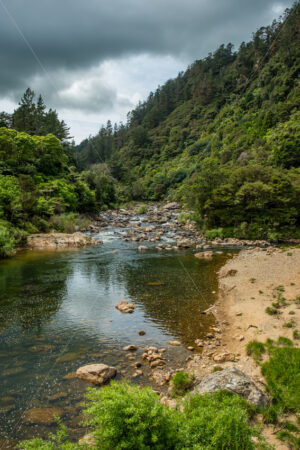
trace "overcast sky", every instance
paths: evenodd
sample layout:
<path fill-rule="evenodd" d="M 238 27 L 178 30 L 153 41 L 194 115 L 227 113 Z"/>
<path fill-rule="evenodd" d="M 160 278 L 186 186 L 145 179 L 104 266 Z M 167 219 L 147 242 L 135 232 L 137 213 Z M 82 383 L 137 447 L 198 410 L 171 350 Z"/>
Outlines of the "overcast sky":
<path fill-rule="evenodd" d="M 216 49 L 220 44 L 232 42 L 237 48 L 242 41 L 248 41 L 253 31 L 263 25 L 269 24 L 283 12 L 285 8 L 292 6 L 293 0 L 77 0 L 0 0 L 0 111 L 12 112 L 26 88 L 30 87 L 37 93 L 42 93 L 47 106 L 55 109 L 71 128 L 71 133 L 77 143 L 91 134 L 95 134 L 109 118 L 114 122 L 125 121 L 127 112 L 159 85 L 174 77 L 196 59 L 200 59 Z"/>

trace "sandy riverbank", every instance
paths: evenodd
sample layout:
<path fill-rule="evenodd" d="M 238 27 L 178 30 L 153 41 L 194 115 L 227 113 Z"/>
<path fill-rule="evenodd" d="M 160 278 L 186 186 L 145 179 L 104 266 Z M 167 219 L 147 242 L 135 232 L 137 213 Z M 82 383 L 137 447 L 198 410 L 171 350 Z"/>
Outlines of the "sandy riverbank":
<path fill-rule="evenodd" d="M 222 268 L 219 274 L 219 284 L 220 290 L 219 299 L 214 310 L 222 332 L 222 345 L 230 352 L 240 355 L 240 360 L 235 364 L 251 377 L 256 383 L 262 387 L 264 383 L 259 367 L 252 358 L 246 355 L 246 346 L 248 342 L 255 339 L 264 343 L 268 337 L 276 341 L 281 335 L 294 341 L 294 346 L 299 346 L 299 341 L 293 340 L 293 332 L 296 328 L 300 332 L 300 305 L 295 303 L 296 297 L 300 295 L 300 249 L 295 248 L 286 250 L 276 249 L 255 249 L 242 251 L 235 257 L 227 262 Z M 278 286 L 280 291 L 286 300 L 287 305 L 280 308 L 280 314 L 270 315 L 265 312 L 267 307 L 272 307 L 272 302 L 276 301 L 273 295 L 278 296 Z M 275 440 L 271 426 L 266 432 L 277 449 L 284 449 L 289 448 Z M 293 328 L 286 328 L 283 324 L 293 321 Z"/>

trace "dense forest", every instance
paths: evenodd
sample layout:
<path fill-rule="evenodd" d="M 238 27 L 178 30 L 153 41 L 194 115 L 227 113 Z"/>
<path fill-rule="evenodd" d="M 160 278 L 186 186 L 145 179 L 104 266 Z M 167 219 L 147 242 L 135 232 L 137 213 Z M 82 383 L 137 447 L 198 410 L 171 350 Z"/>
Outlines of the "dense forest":
<path fill-rule="evenodd" d="M 223 45 L 203 59 L 195 61 L 187 70 L 149 94 L 148 98 L 129 113 L 126 124 L 112 125 L 109 120 L 96 136 L 85 140 L 77 146 L 70 142 L 69 129 L 59 118 L 55 110 L 47 110 L 41 95 L 35 100 L 35 93 L 28 88 L 13 114 L 0 113 L 0 255 L 5 255 L 29 233 L 50 230 L 71 231 L 83 221 L 79 214 L 94 213 L 102 209 L 132 200 L 145 201 L 176 200 L 194 210 L 199 226 L 210 236 L 262 237 L 272 239 L 299 235 L 300 215 L 300 83 L 300 10 L 298 1 L 282 18 L 255 32 L 250 43 L 243 42 L 236 52 L 231 44 Z"/>

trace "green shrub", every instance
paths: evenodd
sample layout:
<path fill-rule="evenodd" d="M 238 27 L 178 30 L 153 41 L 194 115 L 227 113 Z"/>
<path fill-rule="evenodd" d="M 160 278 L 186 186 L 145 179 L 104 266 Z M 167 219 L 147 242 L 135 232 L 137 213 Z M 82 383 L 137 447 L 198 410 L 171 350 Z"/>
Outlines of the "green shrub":
<path fill-rule="evenodd" d="M 89 400 L 88 407 L 85 413 L 87 417 L 87 424 L 95 429 L 95 435 L 98 448 L 105 449 L 122 449 L 126 448 L 136 450 L 151 448 L 156 449 L 169 449 L 174 448 L 177 442 L 177 413 L 162 405 L 154 392 L 148 387 L 140 389 L 139 387 L 131 384 L 112 382 L 111 385 L 98 390 L 89 388 L 87 396 Z"/>
<path fill-rule="evenodd" d="M 0 226 L 0 258 L 3 258 L 11 255 L 14 254 L 16 241 L 14 236 L 12 232 L 7 228 L 3 226 Z"/>
<path fill-rule="evenodd" d="M 182 396 L 193 386 L 193 377 L 188 374 L 189 373 L 182 371 L 178 371 L 172 378 L 171 383 L 172 387 L 171 394 L 173 397 Z"/>
<path fill-rule="evenodd" d="M 147 205 L 142 205 L 137 209 L 137 213 L 140 214 L 144 214 L 146 213 L 148 209 Z"/>
<path fill-rule="evenodd" d="M 258 359 L 260 359 L 261 358 L 263 353 L 265 353 L 265 344 L 262 343 L 255 340 L 253 340 L 248 343 L 246 347 L 246 351 L 248 356 L 252 356 Z"/>
<path fill-rule="evenodd" d="M 96 448 L 111 450 L 116 449 L 145 450 L 151 449 L 162 450 L 190 449 L 209 450 L 254 450 L 258 446 L 253 442 L 252 437 L 258 437 L 259 449 L 268 449 L 261 437 L 258 429 L 250 425 L 249 421 L 256 412 L 256 408 L 237 396 L 228 392 L 221 391 L 213 394 L 191 395 L 183 402 L 181 410 L 173 410 L 161 404 L 159 398 L 149 387 L 143 388 L 122 382 L 112 382 L 110 386 L 106 386 L 100 389 L 93 388 L 88 390 L 88 401 L 85 413 L 87 418 L 86 423 L 89 427 L 89 432 L 95 436 Z M 60 425 L 60 430 L 54 435 L 50 435 L 48 441 L 35 439 L 21 443 L 20 448 L 30 450 L 42 449 L 47 450 L 61 449 L 68 450 L 79 449 L 78 445 L 66 440 L 66 429 Z"/>
<path fill-rule="evenodd" d="M 268 389 L 272 396 L 272 400 L 273 404 L 280 406 L 282 410 L 287 412 L 289 411 L 300 412 L 300 349 L 296 348 L 276 348 L 272 350 L 272 355 L 269 361 L 265 362 L 262 367 L 262 373 L 266 379 Z"/>
<path fill-rule="evenodd" d="M 86 228 L 90 222 L 89 218 L 82 217 L 75 213 L 64 213 L 59 215 L 55 215 L 51 217 L 49 222 L 52 227 L 56 230 L 60 232 L 69 233 L 73 233 L 77 230 Z"/>
<path fill-rule="evenodd" d="M 248 422 L 249 418 L 254 411 L 254 408 L 249 407 L 246 401 L 236 396 L 224 391 L 220 391 L 214 394 L 191 395 L 184 401 L 184 421 L 182 421 L 179 431 L 183 445 L 181 448 L 190 449 L 204 449 L 211 450 L 222 449 L 231 450 L 241 449 L 248 450 L 257 448 L 250 438 L 255 435 L 259 436 L 258 431 L 251 427 Z M 260 448 L 267 448 L 262 443 Z"/>
<path fill-rule="evenodd" d="M 212 229 L 205 231 L 205 236 L 210 240 L 212 240 L 218 237 L 221 238 L 223 238 L 224 237 L 223 228 L 218 228 L 216 229 Z"/>

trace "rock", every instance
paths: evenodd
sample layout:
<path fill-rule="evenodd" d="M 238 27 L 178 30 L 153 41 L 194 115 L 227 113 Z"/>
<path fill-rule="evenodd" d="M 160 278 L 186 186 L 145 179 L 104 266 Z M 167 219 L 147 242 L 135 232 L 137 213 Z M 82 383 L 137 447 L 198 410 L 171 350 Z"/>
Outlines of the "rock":
<path fill-rule="evenodd" d="M 138 248 L 139 251 L 144 251 L 148 250 L 148 247 L 146 246 L 140 245 Z"/>
<path fill-rule="evenodd" d="M 64 399 L 68 397 L 68 394 L 65 392 L 60 392 L 56 394 L 54 394 L 48 397 L 48 399 L 51 403 L 52 402 L 58 401 Z"/>
<path fill-rule="evenodd" d="M 133 375 L 134 378 L 139 376 L 143 375 L 143 371 L 141 370 L 136 370 L 136 371 Z"/>
<path fill-rule="evenodd" d="M 140 330 L 138 334 L 141 336 L 143 336 L 147 333 L 143 330 Z"/>
<path fill-rule="evenodd" d="M 165 365 L 166 363 L 165 361 L 161 359 L 156 359 L 158 360 L 155 360 L 150 363 L 150 367 L 152 368 L 156 368 L 156 367 Z"/>
<path fill-rule="evenodd" d="M 179 209 L 180 207 L 180 205 L 176 202 L 171 202 L 169 203 L 168 203 L 161 209 L 166 210 L 172 210 Z"/>
<path fill-rule="evenodd" d="M 194 256 L 199 259 L 209 259 L 213 257 L 213 252 L 211 251 L 207 251 L 209 252 L 205 252 L 195 253 Z"/>
<path fill-rule="evenodd" d="M 235 354 L 231 353 L 220 353 L 213 356 L 213 360 L 216 362 L 222 362 L 231 361 L 231 362 L 236 360 L 236 358 Z"/>
<path fill-rule="evenodd" d="M 31 346 L 29 349 L 30 352 L 48 352 L 54 350 L 55 350 L 56 347 L 52 345 L 42 344 L 39 345 Z"/>
<path fill-rule="evenodd" d="M 123 313 L 133 313 L 135 308 L 135 305 L 132 304 L 125 300 L 122 300 L 114 307 Z"/>
<path fill-rule="evenodd" d="M 93 384 L 101 385 L 105 383 L 116 376 L 117 371 L 114 367 L 108 366 L 104 364 L 91 364 L 84 366 L 80 367 L 76 372 L 76 377 L 83 380 L 87 381 Z"/>
<path fill-rule="evenodd" d="M 224 277 L 233 276 L 235 276 L 238 271 L 235 269 L 231 269 L 229 270 L 228 270 Z"/>
<path fill-rule="evenodd" d="M 179 241 L 177 241 L 177 247 L 182 248 L 188 248 L 192 246 L 194 242 L 189 239 L 183 239 Z"/>
<path fill-rule="evenodd" d="M 194 351 L 194 347 L 190 346 L 189 346 L 186 348 L 190 351 Z"/>
<path fill-rule="evenodd" d="M 204 344 L 203 340 L 199 339 L 197 339 L 196 338 L 195 343 L 198 347 L 203 347 L 204 345 Z"/>
<path fill-rule="evenodd" d="M 59 418 L 62 414 L 62 410 L 57 408 L 32 408 L 32 409 L 25 411 L 23 418 L 23 422 L 27 424 L 32 424 L 32 425 L 36 424 L 51 425 L 56 423 L 56 419 L 55 416 L 59 416 Z"/>
<path fill-rule="evenodd" d="M 179 341 L 174 340 L 176 341 L 169 341 L 169 345 L 174 346 L 180 346 L 181 344 L 181 342 Z"/>
<path fill-rule="evenodd" d="M 102 244 L 102 241 L 98 241 L 85 234 L 80 232 L 70 234 L 64 233 L 56 233 L 32 234 L 27 237 L 27 247 L 31 249 L 50 249 L 54 248 L 77 247 L 83 247 L 89 245 L 93 245 Z"/>
<path fill-rule="evenodd" d="M 248 376 L 240 370 L 233 366 L 231 366 L 223 370 L 215 372 L 205 376 L 192 392 L 196 394 L 210 392 L 215 392 L 219 390 L 226 390 L 234 393 L 245 399 L 256 406 L 261 407 L 265 407 L 268 403 L 268 398 L 266 394 L 262 392 Z"/>
<path fill-rule="evenodd" d="M 138 348 L 136 345 L 132 344 L 124 347 L 123 346 L 123 350 L 126 351 L 136 351 Z"/>
<path fill-rule="evenodd" d="M 88 446 L 92 447 L 97 448 L 96 441 L 96 439 L 94 435 L 92 434 L 85 434 L 78 442 L 78 444 L 84 446 Z"/>

